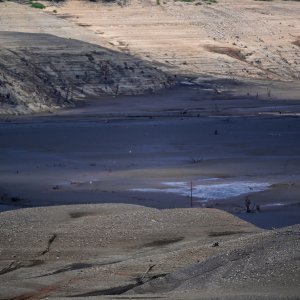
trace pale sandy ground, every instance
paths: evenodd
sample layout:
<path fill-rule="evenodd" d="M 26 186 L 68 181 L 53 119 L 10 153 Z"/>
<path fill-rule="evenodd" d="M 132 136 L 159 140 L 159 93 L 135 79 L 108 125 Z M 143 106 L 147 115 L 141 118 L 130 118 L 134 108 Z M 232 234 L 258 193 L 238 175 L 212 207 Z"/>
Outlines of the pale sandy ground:
<path fill-rule="evenodd" d="M 185 209 L 159 210 L 137 206 L 105 204 L 106 205 L 82 205 L 60 206 L 48 208 L 33 208 L 1 213 L 0 224 L 1 251 L 0 270 L 1 282 L 0 299 L 63 299 L 63 297 L 85 299 L 90 296 L 100 300 L 107 295 L 109 299 L 136 299 L 132 294 L 137 294 L 137 299 L 147 299 L 159 297 L 170 299 L 203 299 L 213 299 L 217 296 L 222 298 L 249 299 L 295 299 L 299 290 L 299 231 L 299 226 L 290 227 L 282 230 L 263 232 L 257 228 L 225 212 L 212 209 Z M 217 247 L 213 247 L 215 242 L 219 243 Z"/>
<path fill-rule="evenodd" d="M 156 1 L 140 1 L 132 0 L 128 6 L 110 5 L 99 5 L 95 3 L 76 1 L 69 1 L 64 5 L 47 9 L 50 13 L 55 9 L 58 16 L 85 28 L 106 42 L 108 46 L 152 62 L 157 62 L 163 70 L 176 74 L 199 75 L 210 75 L 224 78 L 264 78 L 286 80 L 299 80 L 300 68 L 299 41 L 300 23 L 300 10 L 298 2 L 288 1 L 278 1 L 266 2 L 247 0 L 242 1 L 226 0 L 220 0 L 217 4 L 211 5 L 206 4 L 201 1 L 194 1 L 199 4 L 168 1 L 161 1 L 161 5 L 156 5 Z"/>

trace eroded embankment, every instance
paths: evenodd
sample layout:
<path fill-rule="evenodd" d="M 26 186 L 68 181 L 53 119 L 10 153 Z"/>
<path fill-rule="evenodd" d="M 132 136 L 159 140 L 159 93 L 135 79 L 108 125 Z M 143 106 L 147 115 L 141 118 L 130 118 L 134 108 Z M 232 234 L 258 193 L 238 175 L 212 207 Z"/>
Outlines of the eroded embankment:
<path fill-rule="evenodd" d="M 72 105 L 75 100 L 87 96 L 103 95 L 136 94 L 154 91 L 171 85 L 171 80 L 162 72 L 138 59 L 88 43 L 72 39 L 60 38 L 54 35 L 33 33 L 1 32 L 0 37 L 1 44 L 0 55 L 0 114 L 18 114 L 52 110 L 58 108 Z"/>

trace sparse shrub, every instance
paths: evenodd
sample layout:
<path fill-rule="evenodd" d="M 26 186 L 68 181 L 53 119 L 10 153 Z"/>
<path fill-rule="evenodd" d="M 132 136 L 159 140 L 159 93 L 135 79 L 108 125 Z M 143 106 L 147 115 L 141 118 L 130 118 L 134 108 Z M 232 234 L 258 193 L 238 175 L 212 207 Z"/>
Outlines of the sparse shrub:
<path fill-rule="evenodd" d="M 214 4 L 219 2 L 216 0 L 203 0 L 203 2 L 205 2 L 207 4 Z M 175 0 L 176 2 L 180 2 L 178 1 L 183 2 L 192 3 L 196 0 Z"/>
<path fill-rule="evenodd" d="M 213 4 L 217 3 L 217 0 L 206 0 L 205 2 L 208 4 Z"/>
<path fill-rule="evenodd" d="M 31 4 L 31 7 L 39 9 L 44 9 L 45 7 L 45 5 L 41 3 L 37 2 L 35 2 Z"/>

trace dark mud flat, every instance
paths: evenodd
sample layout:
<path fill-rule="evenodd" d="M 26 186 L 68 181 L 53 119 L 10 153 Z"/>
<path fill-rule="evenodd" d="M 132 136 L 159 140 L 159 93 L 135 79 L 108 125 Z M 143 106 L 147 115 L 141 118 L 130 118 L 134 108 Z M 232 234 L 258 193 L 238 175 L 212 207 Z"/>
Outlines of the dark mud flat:
<path fill-rule="evenodd" d="M 300 217 L 299 212 L 300 206 L 298 202 L 297 204 L 284 206 L 279 208 L 275 207 L 269 209 L 261 213 L 253 213 L 249 214 L 245 213 L 234 214 L 238 217 L 248 222 L 252 223 L 261 228 L 269 229 L 283 227 L 288 226 L 291 224 L 299 224 Z"/>
<path fill-rule="evenodd" d="M 238 97 L 217 97 L 213 94 L 199 93 L 204 87 L 194 86 L 182 86 L 156 95 L 132 97 L 127 102 L 122 98 L 111 98 L 103 102 L 103 111 L 97 103 L 69 112 L 63 112 L 56 115 L 2 120 L 0 128 L 0 176 L 1 204 L 22 207 L 88 203 L 129 203 L 158 208 L 191 207 L 190 200 L 187 196 L 162 192 L 152 193 L 134 190 L 140 188 L 158 188 L 165 182 L 187 182 L 218 178 L 225 183 L 242 182 L 258 183 L 262 182 L 270 184 L 269 190 L 256 193 L 249 191 L 252 202 L 266 207 L 260 216 L 246 216 L 248 221 L 263 227 L 268 227 L 268 220 L 272 220 L 272 227 L 295 224 L 299 215 L 299 200 L 300 170 L 300 124 L 297 112 L 299 101 L 291 100 L 242 99 Z M 233 212 L 243 213 L 244 195 L 206 204 Z M 275 203 L 282 203 L 285 221 L 272 217 L 272 211 L 277 217 L 282 208 L 268 209 Z M 202 199 L 195 199 L 195 207 L 203 206 Z M 290 203 L 294 205 L 291 209 L 293 216 L 288 213 Z M 105 111 L 111 111 L 112 115 L 107 115 Z"/>

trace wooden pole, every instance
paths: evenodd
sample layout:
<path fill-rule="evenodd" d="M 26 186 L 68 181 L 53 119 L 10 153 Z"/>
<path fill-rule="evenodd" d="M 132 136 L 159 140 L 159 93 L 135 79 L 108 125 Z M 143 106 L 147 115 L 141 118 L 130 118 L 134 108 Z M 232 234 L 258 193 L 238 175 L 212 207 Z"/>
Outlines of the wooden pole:
<path fill-rule="evenodd" d="M 190 189 L 190 206 L 192 209 L 193 205 L 193 183 L 191 180 Z"/>

